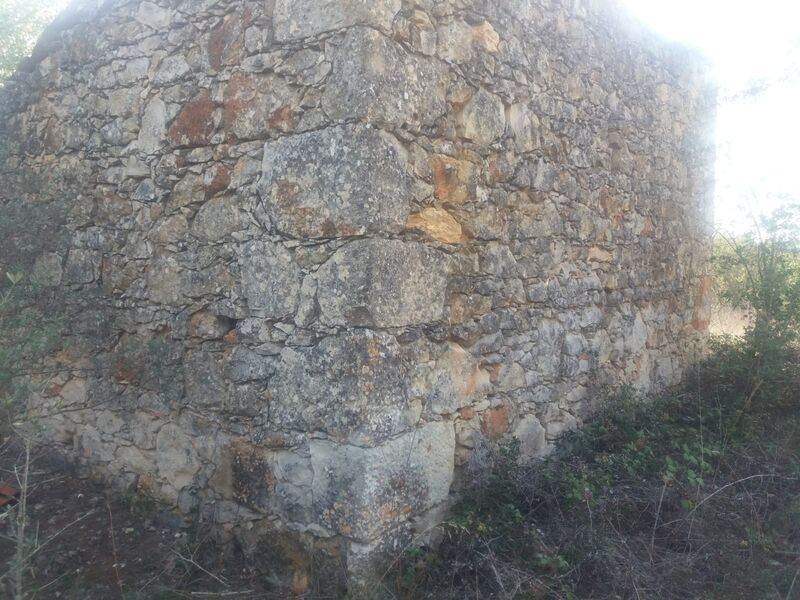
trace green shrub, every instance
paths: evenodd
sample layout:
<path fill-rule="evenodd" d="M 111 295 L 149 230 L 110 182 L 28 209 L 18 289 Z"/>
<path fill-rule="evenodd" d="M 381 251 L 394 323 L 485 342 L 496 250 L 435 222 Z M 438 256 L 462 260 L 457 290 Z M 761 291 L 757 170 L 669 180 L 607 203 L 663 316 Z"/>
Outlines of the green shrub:
<path fill-rule="evenodd" d="M 791 386 L 797 367 L 796 357 L 800 338 L 800 206 L 790 206 L 760 220 L 752 234 L 738 237 L 724 237 L 718 242 L 715 260 L 715 271 L 720 297 L 729 304 L 747 307 L 754 317 L 745 330 L 742 343 L 728 339 L 714 340 L 715 367 L 728 382 L 746 391 L 740 410 L 743 415 L 749 412 L 753 403 L 765 401 L 783 403 L 793 397 Z"/>

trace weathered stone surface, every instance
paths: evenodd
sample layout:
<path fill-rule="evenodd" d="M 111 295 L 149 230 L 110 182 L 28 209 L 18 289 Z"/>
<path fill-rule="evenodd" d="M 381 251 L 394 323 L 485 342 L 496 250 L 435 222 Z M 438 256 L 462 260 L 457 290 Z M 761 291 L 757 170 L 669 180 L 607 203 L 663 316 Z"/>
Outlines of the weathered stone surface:
<path fill-rule="evenodd" d="M 156 462 L 159 473 L 175 490 L 180 490 L 192 484 L 194 477 L 200 469 L 200 461 L 194 446 L 194 440 L 176 424 L 168 424 L 161 428 L 156 439 Z"/>
<path fill-rule="evenodd" d="M 169 26 L 173 13 L 171 11 L 151 2 L 142 2 L 139 6 L 136 16 L 136 20 L 149 27 L 156 30 L 163 30 Z"/>
<path fill-rule="evenodd" d="M 243 246 L 241 252 L 242 291 L 253 314 L 269 318 L 280 318 L 292 315 L 297 308 L 301 283 L 301 271 L 294 261 L 291 254 L 281 245 L 268 242 L 253 241 Z"/>
<path fill-rule="evenodd" d="M 197 147 L 209 144 L 214 130 L 214 122 L 213 117 L 214 107 L 209 90 L 201 90 L 181 109 L 170 128 L 169 133 L 170 142 L 176 146 Z"/>
<path fill-rule="evenodd" d="M 436 322 L 443 318 L 448 269 L 446 256 L 419 243 L 375 239 L 351 242 L 335 253 L 317 274 L 318 300 L 323 322 L 332 325 L 388 327 L 401 327 Z"/>
<path fill-rule="evenodd" d="M 391 29 L 392 21 L 401 8 L 401 0 L 390 0 L 379 2 L 371 2 L 363 0 L 276 0 L 273 16 L 276 40 L 283 42 L 298 40 L 334 30 L 355 25 L 366 25 L 387 31 Z"/>
<path fill-rule="evenodd" d="M 491 389 L 489 372 L 481 367 L 478 361 L 460 345 L 451 342 L 446 345 L 446 350 L 434 361 L 418 365 L 411 381 L 411 391 L 414 396 L 424 400 L 431 411 L 436 414 L 451 415 L 460 409 L 481 401 Z"/>
<path fill-rule="evenodd" d="M 291 131 L 295 126 L 294 113 L 295 107 L 299 102 L 295 92 L 290 88 L 284 79 L 269 75 L 236 72 L 226 84 L 223 103 L 223 126 L 229 141 L 238 141 L 264 139 L 270 131 Z"/>
<path fill-rule="evenodd" d="M 546 431 L 539 420 L 534 415 L 528 415 L 520 420 L 511 435 L 520 441 L 520 458 L 524 460 L 539 456 L 545 452 L 547 448 Z"/>
<path fill-rule="evenodd" d="M 459 116 L 459 134 L 464 138 L 482 146 L 490 145 L 503 136 L 506 127 L 505 108 L 501 99 L 481 87 L 466 104 Z"/>
<path fill-rule="evenodd" d="M 236 199 L 231 197 L 221 197 L 209 200 L 199 210 L 192 223 L 192 232 L 201 239 L 211 242 L 218 241 L 240 229 L 240 213 Z"/>
<path fill-rule="evenodd" d="M 389 38 L 372 29 L 356 27 L 349 30 L 340 44 L 332 46 L 330 59 L 334 65 L 322 98 L 323 109 L 335 121 L 354 119 L 416 127 L 431 124 L 446 112 L 445 94 L 449 79 L 448 73 L 436 59 L 410 54 Z"/>
<path fill-rule="evenodd" d="M 440 208 L 432 207 L 423 210 L 410 216 L 407 222 L 406 227 L 413 229 L 417 229 L 423 232 L 432 239 L 441 242 L 451 244 L 456 244 L 466 241 L 462 227 L 454 217 L 445 210 Z"/>
<path fill-rule="evenodd" d="M 313 483 L 314 510 L 323 525 L 346 537 L 361 541 L 369 541 L 406 520 L 409 514 L 421 512 L 446 500 L 453 480 L 455 437 L 452 423 L 436 422 L 425 425 L 379 447 L 367 448 L 337 444 L 321 440 L 311 442 L 311 461 L 315 475 Z"/>
<path fill-rule="evenodd" d="M 277 428 L 297 430 L 322 431 L 339 440 L 353 444 L 373 444 L 405 429 L 408 425 L 408 394 L 406 382 L 407 369 L 401 359 L 399 346 L 393 336 L 362 330 L 357 330 L 326 338 L 311 348 L 287 349 L 282 352 L 276 375 L 269 385 L 271 423 Z"/>
<path fill-rule="evenodd" d="M 155 153 L 161 145 L 165 137 L 166 131 L 166 104 L 158 97 L 154 97 L 146 106 L 142 120 L 138 141 L 138 147 L 141 152 L 149 154 Z"/>
<path fill-rule="evenodd" d="M 54 287 L 60 284 L 63 276 L 62 257 L 55 253 L 45 253 L 36 259 L 33 267 L 32 276 L 35 283 L 41 285 Z"/>
<path fill-rule="evenodd" d="M 347 125 L 280 139 L 265 146 L 262 177 L 259 188 L 266 212 L 279 232 L 295 237 L 318 238 L 343 237 L 368 233 L 397 233 L 402 229 L 408 215 L 414 194 L 413 179 L 407 172 L 406 151 L 392 135 L 369 127 Z"/>
<path fill-rule="evenodd" d="M 431 165 L 436 197 L 444 203 L 461 204 L 472 198 L 476 195 L 477 180 L 474 166 L 471 162 L 442 155 L 436 155 L 432 158 Z"/>

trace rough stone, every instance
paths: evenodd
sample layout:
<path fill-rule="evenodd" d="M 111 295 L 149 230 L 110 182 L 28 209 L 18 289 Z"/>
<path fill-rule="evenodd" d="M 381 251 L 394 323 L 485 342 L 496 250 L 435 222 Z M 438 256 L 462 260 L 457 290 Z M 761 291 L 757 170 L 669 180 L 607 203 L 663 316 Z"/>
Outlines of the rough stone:
<path fill-rule="evenodd" d="M 183 489 L 192 483 L 201 466 L 192 438 L 187 435 L 177 424 L 168 424 L 159 431 L 156 440 L 156 462 L 159 473 L 172 486 L 177 490 Z"/>
<path fill-rule="evenodd" d="M 450 244 L 456 244 L 466 241 L 462 227 L 454 217 L 444 209 L 434 207 L 430 207 L 423 210 L 410 216 L 407 222 L 406 227 L 413 229 L 417 229 L 423 232 L 430 238 L 437 241 Z"/>
<path fill-rule="evenodd" d="M 289 252 L 281 245 L 268 242 L 253 241 L 243 246 L 241 252 L 242 290 L 251 311 L 255 314 L 269 318 L 282 318 L 294 314 L 298 305 L 302 274 Z"/>
<path fill-rule="evenodd" d="M 351 242 L 335 253 L 320 269 L 317 276 L 318 296 L 322 320 L 329 325 L 388 327 L 401 327 L 436 322 L 443 318 L 448 269 L 446 256 L 419 243 L 374 239 Z"/>
<path fill-rule="evenodd" d="M 143 116 L 138 141 L 138 147 L 141 152 L 148 154 L 153 154 L 159 149 L 164 139 L 166 131 L 166 105 L 159 97 L 155 97 L 148 103 Z"/>
<path fill-rule="evenodd" d="M 234 198 L 228 197 L 212 198 L 200 208 L 192 223 L 192 230 L 195 235 L 206 241 L 215 242 L 220 240 L 240 229 L 240 211 Z"/>
<path fill-rule="evenodd" d="M 499 140 L 504 134 L 506 125 L 504 104 L 500 98 L 481 87 L 465 105 L 459 116 L 458 129 L 459 135 L 465 139 L 481 146 L 489 145 Z"/>
<path fill-rule="evenodd" d="M 214 130 L 214 124 L 213 115 L 214 107 L 209 90 L 201 90 L 179 112 L 169 130 L 169 140 L 176 147 L 200 147 L 209 144 Z"/>
<path fill-rule="evenodd" d="M 455 436 L 452 423 L 434 421 L 376 448 L 364 448 L 337 444 L 321 440 L 311 442 L 311 460 L 315 476 L 313 484 L 314 510 L 322 524 L 345 537 L 361 541 L 371 541 L 381 534 L 403 522 L 408 514 L 422 512 L 446 500 L 450 490 L 454 469 Z"/>
<path fill-rule="evenodd" d="M 276 40 L 282 42 L 294 41 L 339 29 L 356 25 L 366 25 L 387 31 L 391 29 L 392 21 L 401 8 L 401 0 L 389 0 L 381 2 L 371 2 L 363 0 L 276 0 L 273 16 Z"/>
<path fill-rule="evenodd" d="M 406 369 L 402 363 L 399 346 L 394 338 L 386 334 L 356 330 L 326 338 L 314 346 L 297 350 L 287 349 L 282 352 L 276 375 L 269 385 L 270 405 L 270 418 L 275 426 L 282 429 L 323 431 L 334 438 L 351 444 L 374 444 L 407 428 L 408 394 L 405 378 Z"/>
<path fill-rule="evenodd" d="M 342 237 L 378 233 L 397 233 L 402 229 L 408 215 L 414 194 L 413 179 L 407 172 L 406 152 L 397 140 L 390 135 L 370 127 L 347 125 L 280 139 L 265 146 L 262 177 L 259 188 L 266 212 L 279 232 L 295 237 L 316 238 Z"/>
<path fill-rule="evenodd" d="M 322 108 L 335 121 L 358 119 L 373 122 L 416 127 L 431 124 L 447 110 L 445 94 L 449 79 L 447 72 L 436 59 L 411 54 L 387 37 L 372 29 L 356 27 L 349 30 L 340 44 L 332 47 L 330 59 L 334 66 L 322 97 Z"/>
<path fill-rule="evenodd" d="M 539 456 L 546 451 L 547 446 L 546 431 L 539 420 L 534 415 L 528 415 L 520 420 L 512 432 L 513 437 L 520 441 L 520 456 L 523 461 L 535 457 Z"/>

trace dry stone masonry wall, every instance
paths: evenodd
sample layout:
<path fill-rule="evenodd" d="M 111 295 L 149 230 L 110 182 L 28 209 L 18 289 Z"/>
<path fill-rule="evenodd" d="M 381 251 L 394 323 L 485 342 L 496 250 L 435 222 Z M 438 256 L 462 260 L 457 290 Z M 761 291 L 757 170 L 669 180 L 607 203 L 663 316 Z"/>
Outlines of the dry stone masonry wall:
<path fill-rule="evenodd" d="M 710 219 L 712 98 L 695 58 L 638 30 L 615 4 L 599 0 L 81 0 L 54 25 L 1 97 L 0 268 L 28 270 L 41 283 L 61 292 L 67 329 L 60 352 L 50 360 L 56 375 L 31 405 L 61 453 L 119 485 L 155 497 L 178 515 L 220 525 L 221 535 L 314 542 L 356 572 L 439 519 L 466 472 L 479 463 L 487 447 L 517 436 L 526 457 L 542 456 L 563 431 L 580 423 L 604 389 L 626 383 L 646 391 L 676 383 L 702 347 L 708 280 L 704 277 Z M 291 562 L 295 584 L 306 576 L 300 559 Z"/>

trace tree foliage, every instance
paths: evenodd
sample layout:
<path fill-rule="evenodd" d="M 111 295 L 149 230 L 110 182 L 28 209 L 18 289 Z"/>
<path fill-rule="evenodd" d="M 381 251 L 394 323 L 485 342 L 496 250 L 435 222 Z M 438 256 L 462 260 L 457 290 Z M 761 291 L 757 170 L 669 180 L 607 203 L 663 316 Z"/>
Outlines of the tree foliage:
<path fill-rule="evenodd" d="M 0 4 L 0 84 L 14 73 L 21 60 L 30 54 L 38 37 L 46 26 L 53 20 L 59 10 L 58 3 L 42 2 L 35 0 L 3 0 Z"/>

